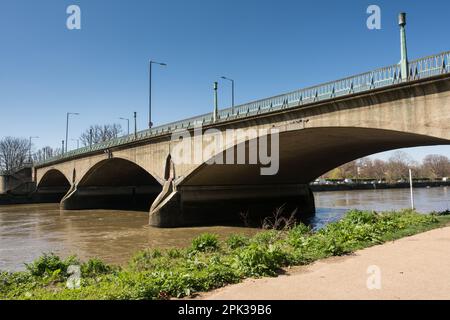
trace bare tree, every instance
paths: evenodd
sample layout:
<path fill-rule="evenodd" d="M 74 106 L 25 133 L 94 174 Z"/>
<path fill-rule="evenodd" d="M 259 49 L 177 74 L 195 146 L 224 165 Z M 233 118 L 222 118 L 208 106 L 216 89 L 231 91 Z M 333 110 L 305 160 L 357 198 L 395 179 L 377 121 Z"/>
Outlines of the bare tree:
<path fill-rule="evenodd" d="M 385 178 L 386 177 L 387 165 L 385 161 L 379 159 L 375 159 L 372 163 L 372 165 L 371 172 L 369 176 L 378 180 L 381 180 Z"/>
<path fill-rule="evenodd" d="M 424 178 L 435 179 L 450 176 L 450 160 L 447 156 L 433 154 L 426 156 L 421 164 L 415 161 L 407 154 L 401 151 L 397 151 L 390 157 L 388 161 L 384 161 L 379 159 L 362 158 L 358 160 L 347 163 L 339 167 L 334 169 L 325 175 L 326 178 L 337 179 L 350 178 L 355 177 L 355 172 L 358 172 L 358 178 L 382 180 L 384 179 L 391 182 L 401 180 L 409 180 L 409 169 L 412 169 L 414 178 Z"/>
<path fill-rule="evenodd" d="M 106 125 L 92 125 L 80 136 L 80 140 L 83 145 L 86 146 L 90 145 L 90 143 L 94 144 L 110 140 L 118 137 L 122 131 L 121 124 L 108 124 Z M 91 131 L 92 133 L 92 142 L 91 139 Z"/>
<path fill-rule="evenodd" d="M 450 176 L 450 160 L 447 156 L 432 154 L 424 158 L 421 171 L 423 175 L 429 178 L 434 179 L 439 178 L 446 177 Z"/>
<path fill-rule="evenodd" d="M 28 139 L 13 137 L 4 137 L 0 142 L 0 169 L 6 171 L 10 172 L 15 170 L 19 168 L 25 164 L 28 158 L 29 148 L 29 141 Z"/>
<path fill-rule="evenodd" d="M 53 148 L 49 146 L 46 146 L 36 151 L 33 155 L 33 160 L 36 162 L 40 162 L 50 158 L 61 154 L 61 149 L 59 148 L 53 149 Z"/>
<path fill-rule="evenodd" d="M 390 181 L 403 180 L 407 180 L 409 176 L 409 168 L 416 165 L 409 155 L 404 152 L 400 151 L 396 151 L 389 159 L 387 166 L 386 178 Z"/>

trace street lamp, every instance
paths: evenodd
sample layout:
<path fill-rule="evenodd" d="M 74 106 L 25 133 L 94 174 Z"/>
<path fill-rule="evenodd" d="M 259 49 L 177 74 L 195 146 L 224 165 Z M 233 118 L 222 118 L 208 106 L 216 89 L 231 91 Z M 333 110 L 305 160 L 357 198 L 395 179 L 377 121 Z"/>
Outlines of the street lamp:
<path fill-rule="evenodd" d="M 31 153 L 32 143 L 32 139 L 36 139 L 40 137 L 38 136 L 30 136 L 29 139 L 29 161 L 31 164 L 32 160 Z"/>
<path fill-rule="evenodd" d="M 137 112 L 134 112 L 134 137 L 136 140 L 137 136 Z"/>
<path fill-rule="evenodd" d="M 129 120 L 130 119 L 121 117 L 118 119 L 122 120 L 126 120 L 127 122 L 127 134 L 129 135 L 130 134 L 129 129 Z"/>
<path fill-rule="evenodd" d="M 149 65 L 149 121 L 148 126 L 149 124 L 149 129 L 151 128 L 153 124 L 151 120 L 151 113 L 152 95 L 152 64 L 157 64 L 161 66 L 167 66 L 167 64 L 150 60 Z"/>
<path fill-rule="evenodd" d="M 69 120 L 69 116 L 72 115 L 79 115 L 79 113 L 75 113 L 67 112 L 66 117 L 66 133 L 65 148 L 65 152 L 67 152 L 68 140 L 68 136 Z"/>
<path fill-rule="evenodd" d="M 226 77 L 224 76 L 220 77 L 225 80 L 231 81 L 232 87 L 232 114 L 234 114 L 234 80 Z"/>

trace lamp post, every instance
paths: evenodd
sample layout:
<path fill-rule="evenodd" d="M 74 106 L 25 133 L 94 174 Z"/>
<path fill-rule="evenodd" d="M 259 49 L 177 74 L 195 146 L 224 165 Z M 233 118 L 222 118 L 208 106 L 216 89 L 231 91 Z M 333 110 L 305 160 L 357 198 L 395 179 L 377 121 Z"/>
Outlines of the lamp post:
<path fill-rule="evenodd" d="M 150 130 L 153 124 L 151 120 L 152 102 L 152 64 L 157 64 L 161 66 L 167 66 L 167 64 L 150 60 L 149 65 L 149 118 L 148 125 Z"/>
<path fill-rule="evenodd" d="M 134 137 L 136 140 L 137 136 L 137 112 L 134 112 Z"/>
<path fill-rule="evenodd" d="M 121 117 L 118 119 L 127 121 L 127 134 L 129 135 L 130 134 L 129 129 L 129 118 L 125 118 Z"/>
<path fill-rule="evenodd" d="M 32 143 L 32 139 L 36 139 L 40 137 L 37 136 L 30 136 L 29 139 L 29 161 L 31 164 L 32 160 L 31 153 Z"/>
<path fill-rule="evenodd" d="M 234 80 L 226 77 L 224 76 L 220 77 L 225 80 L 227 80 L 231 82 L 232 86 L 232 114 L 234 114 L 234 108 L 235 104 L 234 99 Z"/>
<path fill-rule="evenodd" d="M 68 140 L 69 121 L 69 116 L 72 115 L 79 115 L 79 113 L 77 113 L 67 112 L 66 117 L 66 131 L 65 148 L 65 152 L 67 152 Z"/>
<path fill-rule="evenodd" d="M 402 80 L 407 80 L 408 76 L 408 58 L 407 53 L 406 32 L 405 28 L 406 24 L 406 13 L 400 13 L 399 16 L 399 21 L 398 23 L 400 27 L 401 52 L 401 59 L 400 63 L 401 71 L 401 76 Z"/>
<path fill-rule="evenodd" d="M 92 149 L 93 137 L 93 130 L 94 129 L 90 128 L 89 133 L 89 144 L 90 150 Z"/>
<path fill-rule="evenodd" d="M 214 94 L 214 105 L 213 118 L 213 122 L 216 122 L 218 119 L 218 98 L 217 94 L 218 84 L 217 82 L 214 82 L 213 86 Z"/>

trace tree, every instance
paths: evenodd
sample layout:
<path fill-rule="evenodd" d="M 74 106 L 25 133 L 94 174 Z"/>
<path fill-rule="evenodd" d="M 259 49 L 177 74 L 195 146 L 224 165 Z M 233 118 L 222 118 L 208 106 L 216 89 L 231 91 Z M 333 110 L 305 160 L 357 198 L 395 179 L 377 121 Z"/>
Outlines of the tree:
<path fill-rule="evenodd" d="M 94 144 L 110 140 L 118 137 L 122 131 L 121 124 L 108 124 L 103 126 L 99 125 L 92 125 L 80 136 L 80 140 L 84 146 L 89 146 L 91 143 Z M 92 142 L 91 139 L 91 130 L 92 132 Z"/>
<path fill-rule="evenodd" d="M 358 160 L 350 162 L 336 168 L 324 175 L 325 178 L 336 179 L 352 178 L 357 177 L 363 179 L 367 179 L 386 180 L 390 182 L 395 182 L 399 180 L 409 180 L 409 169 L 411 169 L 412 173 L 415 178 L 423 178 L 436 179 L 450 176 L 450 160 L 447 156 L 433 154 L 426 156 L 421 164 L 417 163 L 407 154 L 401 151 L 397 151 L 390 157 L 388 161 L 384 161 L 379 159 L 362 158 Z"/>
<path fill-rule="evenodd" d="M 446 177 L 450 176 L 450 161 L 448 157 L 441 155 L 432 154 L 426 156 L 423 161 L 421 173 L 426 177 L 432 179 Z"/>
<path fill-rule="evenodd" d="M 29 141 L 28 139 L 13 137 L 4 137 L 0 142 L 0 170 L 11 172 L 22 167 L 26 163 L 28 159 L 29 149 Z"/>
<path fill-rule="evenodd" d="M 372 163 L 372 165 L 370 175 L 371 178 L 374 178 L 379 181 L 384 179 L 386 177 L 387 165 L 385 161 L 379 159 L 375 159 Z"/>
<path fill-rule="evenodd" d="M 324 178 L 334 179 L 338 179 L 353 178 L 357 177 L 358 173 L 357 166 L 357 161 L 352 161 L 340 166 L 336 168 L 324 175 L 326 177 Z"/>
<path fill-rule="evenodd" d="M 409 169 L 412 167 L 416 167 L 417 165 L 411 158 L 409 155 L 401 151 L 397 151 L 390 157 L 387 166 L 386 177 L 388 181 L 407 180 L 409 179 Z"/>
<path fill-rule="evenodd" d="M 40 162 L 50 158 L 61 154 L 61 149 L 59 148 L 53 149 L 53 148 L 49 146 L 46 146 L 38 150 L 33 154 L 33 158 L 34 162 Z"/>

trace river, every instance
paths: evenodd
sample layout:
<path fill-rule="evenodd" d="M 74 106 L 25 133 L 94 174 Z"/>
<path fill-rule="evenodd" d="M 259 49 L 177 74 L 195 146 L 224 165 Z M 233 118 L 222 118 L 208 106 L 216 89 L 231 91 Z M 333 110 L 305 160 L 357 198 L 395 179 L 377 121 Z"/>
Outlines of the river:
<path fill-rule="evenodd" d="M 64 256 L 75 254 L 83 260 L 93 257 L 98 257 L 109 263 L 124 264 L 136 251 L 146 248 L 162 248 L 187 246 L 194 237 L 205 232 L 215 233 L 224 239 L 230 234 L 237 233 L 249 235 L 255 234 L 259 229 L 227 226 L 165 229 L 154 228 L 147 225 L 149 215 L 144 212 L 102 210 L 60 211 L 57 204 L 35 204 L 26 205 L 0 206 L 0 270 L 24 270 L 24 262 L 30 262 L 45 252 L 52 252 Z M 405 189 L 322 192 L 315 193 L 317 212 L 310 222 L 313 228 L 319 228 L 329 222 L 337 220 L 350 208 L 368 209 L 380 211 L 405 208 L 410 206 L 409 190 Z M 416 208 L 421 212 L 440 211 L 450 209 L 450 187 L 419 189 L 414 190 Z"/>

